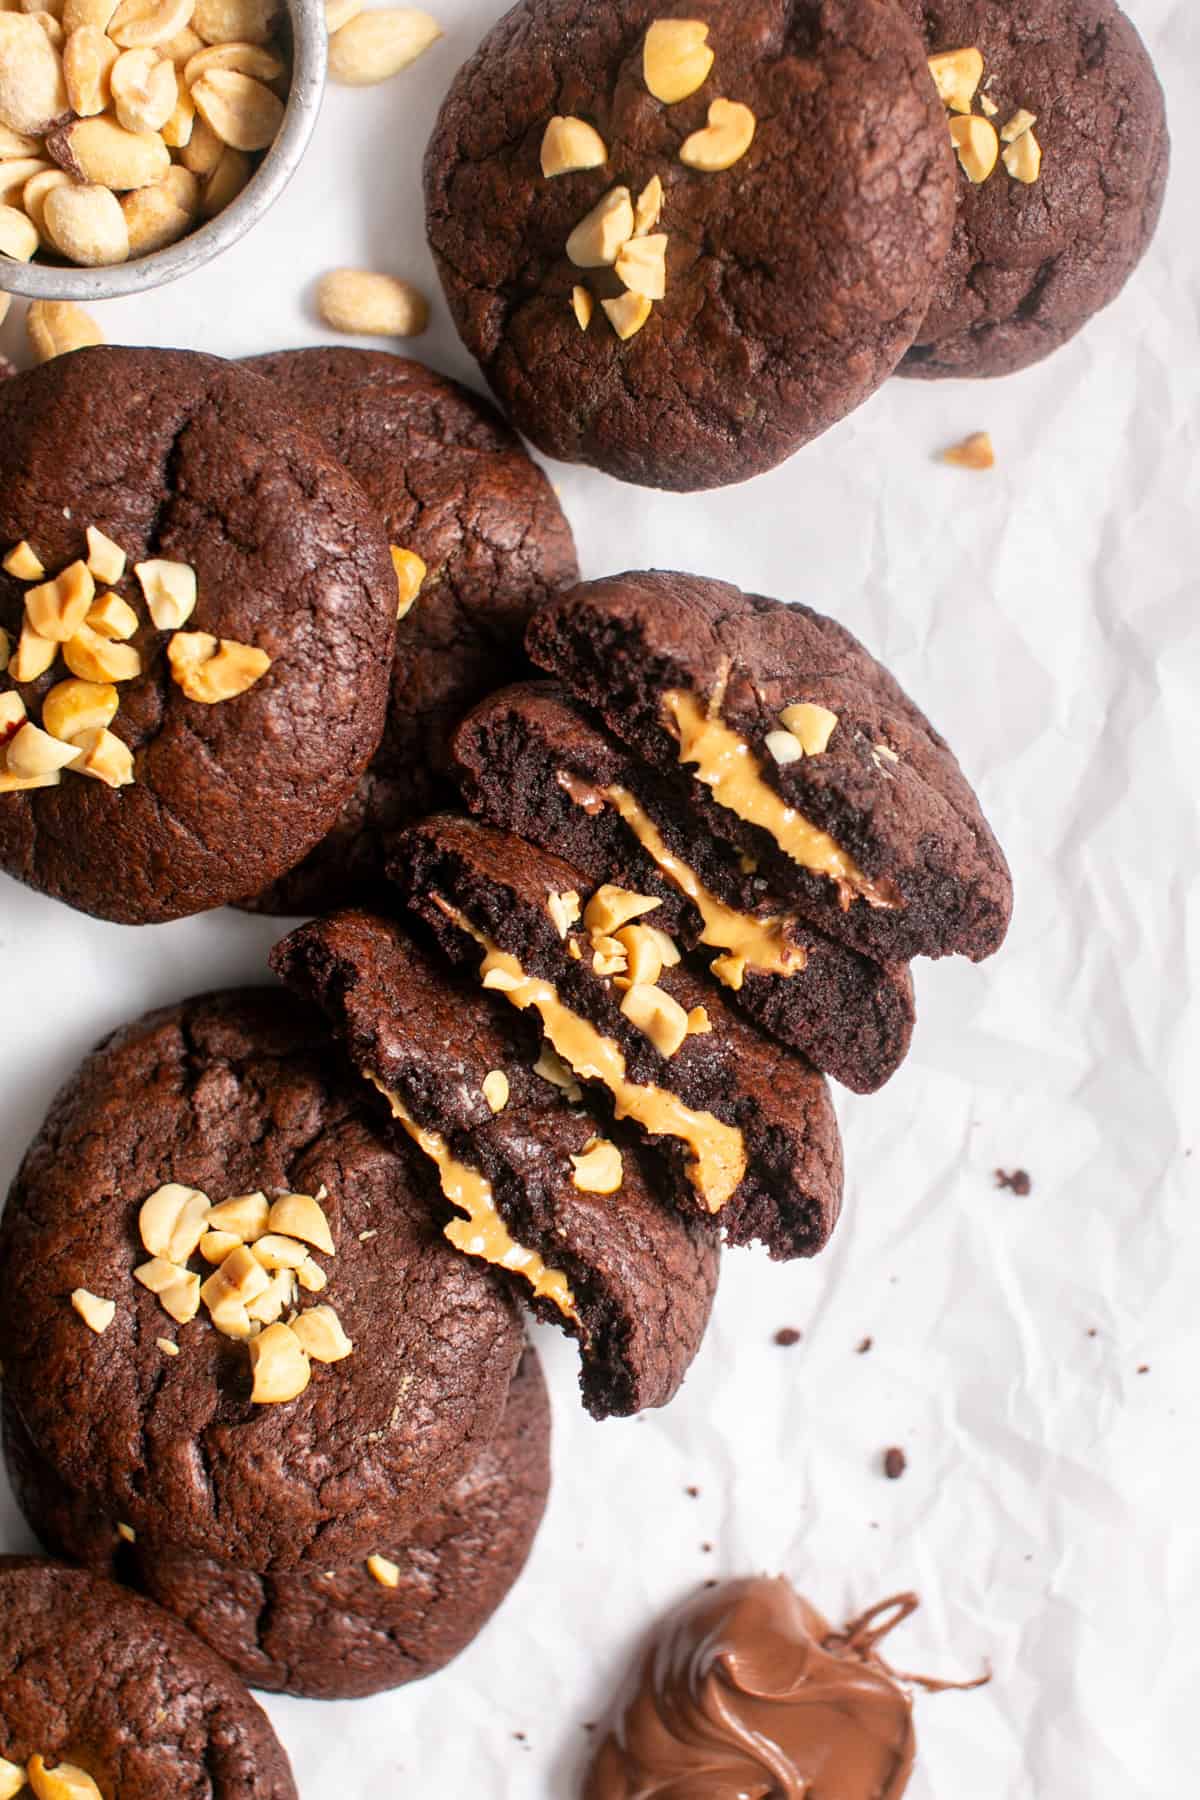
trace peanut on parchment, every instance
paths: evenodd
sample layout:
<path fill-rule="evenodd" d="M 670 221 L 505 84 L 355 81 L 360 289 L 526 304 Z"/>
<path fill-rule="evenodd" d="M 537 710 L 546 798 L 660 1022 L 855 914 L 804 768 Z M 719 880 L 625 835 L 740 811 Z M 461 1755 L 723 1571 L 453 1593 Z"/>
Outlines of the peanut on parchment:
<path fill-rule="evenodd" d="M 365 86 L 385 81 L 412 63 L 442 35 L 441 29 L 429 13 L 410 8 L 383 8 L 358 12 L 332 33 L 329 46 L 329 74 L 331 79 L 346 85 Z"/>
<path fill-rule="evenodd" d="M 318 285 L 317 306 L 322 320 L 335 330 L 356 335 L 391 336 L 405 337 L 418 335 L 425 330 L 429 319 L 428 302 L 418 289 L 402 279 L 371 271 L 339 268 L 324 276 Z"/>

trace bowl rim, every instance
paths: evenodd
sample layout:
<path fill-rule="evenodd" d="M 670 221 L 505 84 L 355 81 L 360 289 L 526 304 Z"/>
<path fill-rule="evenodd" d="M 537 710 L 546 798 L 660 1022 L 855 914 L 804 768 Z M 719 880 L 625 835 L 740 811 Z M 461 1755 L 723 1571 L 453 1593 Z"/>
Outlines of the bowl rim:
<path fill-rule="evenodd" d="M 242 193 L 222 212 L 172 245 L 123 264 L 91 268 L 17 261 L 0 253 L 0 290 L 32 299 L 95 301 L 140 293 L 176 280 L 207 263 L 232 246 L 264 216 L 295 174 L 315 128 L 324 92 L 328 55 L 328 39 L 322 0 L 285 0 L 293 37 L 292 77 L 280 131 Z"/>

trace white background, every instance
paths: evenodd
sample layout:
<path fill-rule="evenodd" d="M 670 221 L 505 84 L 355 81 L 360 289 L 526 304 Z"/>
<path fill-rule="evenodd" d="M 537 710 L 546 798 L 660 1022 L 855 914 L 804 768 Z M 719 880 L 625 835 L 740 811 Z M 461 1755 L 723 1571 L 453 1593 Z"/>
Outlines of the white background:
<path fill-rule="evenodd" d="M 1018 907 L 1007 948 L 986 966 L 918 964 L 919 1025 L 912 1057 L 879 1097 L 837 1096 L 847 1146 L 848 1204 L 831 1249 L 814 1264 L 773 1267 L 759 1254 L 729 1254 L 711 1336 L 681 1397 L 665 1415 L 595 1426 L 577 1406 L 572 1348 L 540 1333 L 555 1391 L 555 1494 L 529 1572 L 490 1628 L 452 1669 L 417 1689 L 341 1706 L 269 1701 L 307 1800 L 412 1792 L 564 1800 L 576 1791 L 584 1721 L 597 1718 L 637 1635 L 657 1612 L 706 1576 L 781 1569 L 835 1617 L 911 1584 L 926 1604 L 892 1646 L 900 1665 L 955 1676 L 992 1663 L 996 1680 L 981 1692 L 917 1700 L 920 1800 L 1183 1800 L 1200 1793 L 1198 1747 L 1200 1240 L 1194 1163 L 1198 1015 L 1189 1004 L 1197 928 L 1200 633 L 1199 9 L 1189 0 L 1132 0 L 1172 102 L 1175 172 L 1157 245 L 1122 299 L 1050 363 L 998 384 L 893 384 L 775 474 L 715 495 L 661 498 L 585 470 L 555 469 L 588 575 L 657 564 L 715 575 L 836 613 L 896 672 L 954 744 L 1014 865 Z M 437 292 L 420 222 L 420 160 L 441 93 L 500 7 L 495 0 L 434 0 L 447 39 L 384 90 L 332 90 L 300 176 L 270 217 L 220 262 L 168 290 L 96 309 L 110 340 L 244 353 L 321 340 L 311 307 L 313 279 L 341 262 L 392 269 Z M 227 912 L 142 931 L 100 925 L 0 879 L 0 1180 L 7 1181 L 56 1088 L 99 1034 L 148 1007 L 220 983 L 259 979 L 278 925 Z M 935 450 L 980 427 L 993 432 L 999 466 L 983 476 L 937 466 Z M 438 298 L 421 357 L 476 381 Z M 1023 1200 L 993 1187 L 996 1167 L 1029 1169 L 1034 1192 Z M 902 1481 L 882 1479 L 880 1451 L 895 1442 L 910 1456 Z M 4 1495 L 0 1543 L 29 1541 Z M 0 344 L 21 357 L 18 302 Z M 785 1324 L 805 1332 L 794 1350 L 771 1342 Z"/>

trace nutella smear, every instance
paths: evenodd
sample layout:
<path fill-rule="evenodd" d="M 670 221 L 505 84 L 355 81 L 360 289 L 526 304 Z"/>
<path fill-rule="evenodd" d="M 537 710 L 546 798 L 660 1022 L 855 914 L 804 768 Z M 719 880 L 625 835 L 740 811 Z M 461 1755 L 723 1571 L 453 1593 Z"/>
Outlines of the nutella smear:
<path fill-rule="evenodd" d="M 874 1648 L 918 1603 L 910 1594 L 891 1599 L 839 1633 L 781 1577 L 734 1580 L 701 1594 L 674 1613 L 647 1653 L 634 1683 L 622 1699 L 585 1781 L 584 1800 L 791 1800 L 898 1800 L 907 1787 L 916 1755 L 911 1700 Z"/>

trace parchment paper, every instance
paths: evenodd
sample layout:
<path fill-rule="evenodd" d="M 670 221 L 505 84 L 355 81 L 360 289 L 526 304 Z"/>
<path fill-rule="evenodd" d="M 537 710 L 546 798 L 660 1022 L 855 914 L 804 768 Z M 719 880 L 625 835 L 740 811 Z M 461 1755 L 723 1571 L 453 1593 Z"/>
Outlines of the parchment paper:
<path fill-rule="evenodd" d="M 539 1331 L 554 1389 L 557 1481 L 530 1570 L 488 1630 L 451 1670 L 419 1687 L 356 1704 L 267 1703 L 293 1756 L 303 1800 L 427 1794 L 570 1800 L 592 1722 L 651 1618 L 703 1578 L 784 1570 L 834 1616 L 913 1585 L 925 1607 L 891 1648 L 900 1665 L 945 1675 L 996 1671 L 985 1690 L 918 1700 L 919 1800 L 1183 1800 L 1200 1793 L 1198 1711 L 1200 1242 L 1195 1175 L 1197 877 L 1200 672 L 1200 210 L 1200 10 L 1189 0 L 1132 0 L 1173 106 L 1174 178 L 1158 243 L 1122 299 L 1051 362 L 1003 383 L 890 384 L 855 415 L 767 478 L 713 495 L 663 498 L 578 469 L 555 470 L 588 574 L 651 565 L 692 569 L 835 612 L 893 668 L 955 745 L 1011 858 L 1019 900 L 1007 948 L 986 966 L 917 964 L 919 1027 L 910 1061 L 879 1097 L 838 1096 L 849 1167 L 846 1211 L 830 1250 L 813 1264 L 775 1267 L 757 1252 L 728 1254 L 711 1337 L 681 1397 L 666 1414 L 595 1426 L 577 1405 L 573 1349 Z M 390 268 L 437 292 L 419 215 L 420 156 L 445 84 L 500 9 L 494 0 L 431 0 L 447 35 L 419 66 L 378 91 L 332 90 L 302 173 L 268 220 L 217 265 L 160 293 L 98 309 L 110 339 L 248 353 L 322 338 L 310 306 L 314 278 L 339 263 Z M 228 912 L 141 931 L 93 923 L 0 878 L 0 1178 L 6 1182 L 57 1086 L 97 1036 L 145 1008 L 221 982 L 259 979 L 278 925 Z M 938 467 L 935 450 L 981 427 L 993 432 L 1000 463 L 986 476 Z M 422 357 L 476 381 L 438 298 Z M 0 1545 L 30 1542 L 4 1492 Z M 994 1170 L 1029 1171 L 1029 1197 L 995 1189 Z M 884 1480 L 881 1451 L 906 1449 L 904 1478 Z M 19 302 L 0 347 L 20 356 Z M 805 1334 L 790 1350 L 772 1341 L 788 1325 Z"/>

